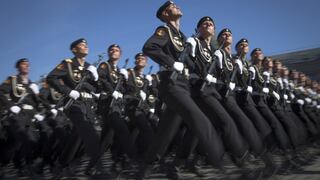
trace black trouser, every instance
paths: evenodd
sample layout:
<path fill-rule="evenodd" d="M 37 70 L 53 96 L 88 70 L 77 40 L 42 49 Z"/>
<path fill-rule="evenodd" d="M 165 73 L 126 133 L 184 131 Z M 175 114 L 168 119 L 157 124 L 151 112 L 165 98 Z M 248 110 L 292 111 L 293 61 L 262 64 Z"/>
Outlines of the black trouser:
<path fill-rule="evenodd" d="M 99 157 L 99 153 L 100 147 L 98 134 L 94 127 L 93 123 L 93 119 L 91 107 L 91 102 L 75 101 L 73 105 L 69 109 L 67 114 L 71 121 L 73 125 L 73 130 L 72 128 L 71 136 L 68 141 L 67 146 L 65 150 L 60 158 L 60 163 L 64 166 L 68 165 L 75 157 L 77 152 L 83 142 L 85 152 L 89 157 L 91 159 L 95 159 L 95 160 Z"/>
<path fill-rule="evenodd" d="M 154 135 L 153 129 L 146 115 L 142 110 L 136 109 L 137 110 L 132 110 L 128 113 L 130 120 L 135 128 L 137 128 L 139 131 L 137 138 L 135 143 L 138 145 L 138 150 L 140 155 L 143 155 L 147 150 L 149 146 L 150 145 Z"/>
<path fill-rule="evenodd" d="M 213 165 L 217 166 L 221 166 L 224 149 L 222 142 L 215 129 L 210 121 L 203 113 L 193 100 L 190 95 L 187 81 L 178 79 L 175 83 L 172 83 L 167 80 L 163 79 L 160 85 L 160 95 L 163 101 L 166 103 L 167 107 L 163 115 L 160 120 L 158 130 L 155 136 L 154 140 L 151 144 L 146 154 L 146 162 L 150 163 L 156 160 L 157 156 L 162 156 L 166 151 L 168 146 L 179 129 L 181 124 L 183 120 L 199 140 L 199 144 L 205 151 L 207 153 L 209 162 Z M 178 117 L 181 115 L 182 119 Z"/>
<path fill-rule="evenodd" d="M 273 132 L 273 137 L 275 137 L 276 138 L 278 147 L 284 150 L 291 148 L 290 142 L 289 138 L 282 125 L 277 118 L 270 109 L 265 102 L 262 96 L 256 95 L 258 96 L 253 96 L 253 99 L 257 105 L 257 108 L 262 115 L 268 122 Z"/>
<path fill-rule="evenodd" d="M 13 142 L 8 148 L 7 152 L 10 159 L 14 156 L 13 160 L 16 168 L 20 168 L 24 166 L 22 160 L 24 159 L 26 164 L 30 165 L 33 161 L 34 157 L 34 153 L 38 140 L 38 138 L 34 131 L 34 128 L 32 127 L 31 120 L 33 116 L 33 112 L 28 110 L 24 110 L 17 115 L 15 115 L 9 119 L 8 135 L 9 137 Z"/>
<path fill-rule="evenodd" d="M 49 136 L 48 142 L 45 146 L 43 152 L 43 159 L 42 166 L 44 166 L 51 163 L 51 164 L 60 156 L 64 149 L 66 145 L 67 140 L 69 137 L 70 132 L 69 130 L 70 124 L 69 126 L 67 118 L 63 112 L 59 111 L 57 116 L 53 119 L 54 118 L 48 118 L 48 125 L 52 128 L 53 132 L 50 137 Z"/>
<path fill-rule="evenodd" d="M 295 123 L 290 119 L 288 117 L 285 113 L 283 109 L 283 108 L 280 107 L 280 105 L 274 104 L 271 108 L 276 116 L 283 126 L 288 135 L 292 146 L 295 148 L 299 145 L 299 138 L 298 127 L 296 127 Z"/>
<path fill-rule="evenodd" d="M 121 116 L 121 109 L 119 104 L 115 102 L 114 108 L 113 106 L 110 110 L 106 109 L 105 113 L 103 115 L 103 120 L 101 136 L 100 143 L 101 144 L 100 155 L 101 155 L 109 148 L 110 148 L 113 143 L 113 139 L 114 140 L 118 141 L 112 146 L 114 146 L 113 151 L 114 158 L 116 158 L 115 156 L 126 154 L 130 157 L 132 158 L 134 157 L 136 152 L 132 138 L 130 136 L 130 131 L 127 123 Z"/>
<path fill-rule="evenodd" d="M 273 132 L 270 126 L 266 120 L 260 113 L 256 107 L 256 106 L 252 98 L 251 94 L 247 94 L 247 92 L 240 91 L 242 92 L 236 92 L 236 99 L 239 105 L 247 116 L 249 117 L 252 122 L 255 126 L 259 133 L 262 138 L 263 139 L 264 139 Z"/>
<path fill-rule="evenodd" d="M 222 100 L 222 103 L 231 116 L 235 121 L 240 131 L 240 132 L 248 143 L 251 151 L 256 155 L 260 155 L 265 150 L 262 139 L 259 134 L 253 123 L 251 121 L 241 109 L 238 105 L 235 98 L 234 92 L 230 92 L 229 95 Z"/>
<path fill-rule="evenodd" d="M 319 131 L 316 127 L 316 126 L 309 118 L 305 113 L 302 108 L 300 104 L 295 103 L 293 105 L 292 103 L 292 108 L 296 115 L 298 115 L 299 118 L 303 121 L 306 126 L 309 133 L 309 137 L 311 137 L 316 136 L 319 132 Z"/>
<path fill-rule="evenodd" d="M 307 143 L 308 135 L 307 128 L 306 126 L 298 116 L 293 112 L 291 108 L 291 104 L 286 104 L 285 109 L 286 116 L 294 122 L 297 128 L 297 132 L 299 135 L 299 145 L 303 145 Z"/>
<path fill-rule="evenodd" d="M 245 154 L 248 149 L 248 147 L 247 143 L 239 131 L 234 119 L 232 118 L 219 101 L 214 95 L 200 95 L 202 96 L 195 97 L 195 100 L 201 108 L 201 109 L 209 118 L 214 126 L 221 132 L 224 145 L 227 151 L 229 151 L 233 156 L 237 157 L 241 157 Z"/>

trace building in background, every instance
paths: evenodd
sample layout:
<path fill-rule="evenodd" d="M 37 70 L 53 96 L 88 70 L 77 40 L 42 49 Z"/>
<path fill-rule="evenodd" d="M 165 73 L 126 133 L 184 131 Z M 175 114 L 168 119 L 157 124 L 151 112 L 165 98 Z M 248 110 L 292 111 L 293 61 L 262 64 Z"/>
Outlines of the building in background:
<path fill-rule="evenodd" d="M 282 63 L 290 69 L 294 69 L 298 71 L 302 72 L 309 76 L 312 80 L 315 80 L 320 81 L 320 48 L 311 48 L 313 49 L 309 49 L 292 52 L 277 55 L 273 55 L 272 58 L 280 60 Z"/>

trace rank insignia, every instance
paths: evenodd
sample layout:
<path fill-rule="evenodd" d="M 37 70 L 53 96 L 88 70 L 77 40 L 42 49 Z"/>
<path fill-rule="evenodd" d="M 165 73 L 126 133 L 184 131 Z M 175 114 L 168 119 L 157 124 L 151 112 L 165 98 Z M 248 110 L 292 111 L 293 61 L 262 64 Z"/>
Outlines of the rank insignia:
<path fill-rule="evenodd" d="M 159 28 L 155 31 L 157 32 L 155 33 L 157 36 L 161 36 L 161 37 L 165 35 L 165 33 L 166 33 L 164 28 Z"/>
<path fill-rule="evenodd" d="M 60 70 L 64 68 L 64 65 L 62 64 L 60 64 L 55 68 Z"/>
<path fill-rule="evenodd" d="M 100 67 L 102 69 L 106 69 L 107 65 L 105 64 L 101 64 Z"/>

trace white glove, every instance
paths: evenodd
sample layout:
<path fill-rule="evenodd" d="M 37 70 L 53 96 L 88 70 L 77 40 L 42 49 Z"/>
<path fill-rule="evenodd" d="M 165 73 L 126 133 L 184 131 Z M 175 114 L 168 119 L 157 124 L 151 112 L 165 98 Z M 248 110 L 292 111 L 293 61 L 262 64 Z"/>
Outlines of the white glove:
<path fill-rule="evenodd" d="M 265 72 L 264 70 L 263 75 L 267 77 L 266 80 L 267 78 L 267 82 L 269 82 L 270 78 L 270 73 L 266 71 Z"/>
<path fill-rule="evenodd" d="M 289 85 L 288 79 L 285 78 L 281 81 L 283 81 L 283 83 L 287 85 L 288 83 Z"/>
<path fill-rule="evenodd" d="M 99 93 L 90 93 L 93 95 L 97 98 L 99 98 L 101 94 Z"/>
<path fill-rule="evenodd" d="M 128 77 L 128 71 L 126 69 L 122 68 L 121 70 L 120 68 L 120 74 L 122 74 L 127 81 Z"/>
<path fill-rule="evenodd" d="M 97 68 L 95 66 L 91 65 L 86 69 L 91 72 L 94 77 L 94 81 L 97 81 L 99 77 L 97 70 Z"/>
<path fill-rule="evenodd" d="M 290 93 L 291 100 L 292 99 L 296 98 L 294 97 L 296 96 L 292 93 Z"/>
<path fill-rule="evenodd" d="M 277 100 L 279 101 L 280 99 L 280 95 L 274 91 L 272 93 Z"/>
<path fill-rule="evenodd" d="M 254 67 L 250 66 L 252 67 L 249 67 L 249 71 L 253 74 L 252 75 L 251 79 L 254 80 L 255 78 L 255 72 L 256 72 Z"/>
<path fill-rule="evenodd" d="M 298 99 L 297 102 L 298 104 L 303 105 L 304 105 L 304 101 L 302 99 Z"/>
<path fill-rule="evenodd" d="M 288 95 L 286 94 L 284 94 L 284 99 L 287 100 L 288 100 Z"/>
<path fill-rule="evenodd" d="M 39 114 L 35 114 L 34 117 L 37 121 L 43 121 L 44 120 L 44 116 Z"/>
<path fill-rule="evenodd" d="M 305 100 L 309 105 L 312 101 L 312 99 L 308 97 L 306 98 L 305 99 Z"/>
<path fill-rule="evenodd" d="M 264 87 L 263 90 L 262 88 L 263 93 L 268 94 L 269 92 L 269 88 Z"/>
<path fill-rule="evenodd" d="M 122 98 L 123 97 L 122 93 L 119 92 L 119 91 L 115 91 L 112 93 L 112 97 L 115 99 Z"/>
<path fill-rule="evenodd" d="M 146 93 L 142 90 L 140 90 L 140 96 L 143 101 L 145 101 L 146 97 Z"/>
<path fill-rule="evenodd" d="M 29 87 L 33 92 L 35 94 L 39 94 L 39 88 L 37 84 L 33 83 L 32 82 L 29 86 Z"/>
<path fill-rule="evenodd" d="M 149 112 L 154 114 L 155 113 L 155 109 L 154 108 L 150 108 L 152 109 L 149 109 Z"/>
<path fill-rule="evenodd" d="M 247 92 L 252 93 L 253 91 L 253 90 L 252 86 L 248 86 L 247 88 Z"/>
<path fill-rule="evenodd" d="M 317 106 L 317 101 L 312 101 L 312 106 Z"/>
<path fill-rule="evenodd" d="M 236 66 L 237 64 L 240 71 L 240 74 L 242 74 L 243 70 L 243 64 L 241 60 L 240 59 L 236 59 L 235 62 Z"/>
<path fill-rule="evenodd" d="M 152 76 L 148 74 L 147 76 L 146 74 L 146 78 L 148 81 L 150 87 L 152 84 L 152 80 L 153 80 Z"/>
<path fill-rule="evenodd" d="M 230 90 L 234 90 L 235 86 L 235 83 L 231 82 L 229 84 L 229 88 Z"/>
<path fill-rule="evenodd" d="M 58 110 L 56 109 L 51 109 L 50 112 L 52 113 L 52 117 L 55 118 L 57 116 L 58 112 Z"/>
<path fill-rule="evenodd" d="M 206 78 L 204 79 L 209 83 L 216 83 L 217 81 L 217 79 L 210 74 L 207 74 Z"/>
<path fill-rule="evenodd" d="M 293 89 L 295 85 L 293 84 L 295 83 L 290 82 L 289 85 L 291 89 Z"/>
<path fill-rule="evenodd" d="M 75 90 L 71 90 L 70 94 L 69 92 L 69 97 L 75 100 L 76 100 L 80 97 L 80 93 L 79 92 Z"/>
<path fill-rule="evenodd" d="M 214 53 L 214 54 L 218 59 L 218 64 L 221 70 L 222 68 L 222 62 L 223 56 L 220 50 L 216 50 Z"/>
<path fill-rule="evenodd" d="M 316 108 L 319 109 L 320 109 L 320 105 L 317 105 Z"/>
<path fill-rule="evenodd" d="M 183 63 L 179 62 L 175 62 L 173 65 L 174 69 L 180 73 L 182 73 L 184 67 Z"/>
<path fill-rule="evenodd" d="M 190 55 L 193 57 L 195 57 L 195 53 L 196 45 L 197 44 L 194 38 L 193 37 L 189 37 L 186 42 L 189 43 L 190 43 L 191 47 L 191 50 Z"/>
<path fill-rule="evenodd" d="M 11 108 L 10 106 L 10 111 L 15 114 L 18 114 L 21 110 L 22 109 L 18 106 L 12 106 Z"/>

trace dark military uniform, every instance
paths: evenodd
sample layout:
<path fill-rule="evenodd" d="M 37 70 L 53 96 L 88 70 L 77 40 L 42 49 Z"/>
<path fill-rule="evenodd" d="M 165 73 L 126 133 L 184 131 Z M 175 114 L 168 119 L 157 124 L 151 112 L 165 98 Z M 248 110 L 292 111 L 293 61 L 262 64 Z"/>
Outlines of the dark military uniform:
<path fill-rule="evenodd" d="M 211 84 L 207 86 L 200 92 L 201 87 L 205 80 L 204 80 L 208 73 L 208 70 L 211 65 L 211 63 L 215 63 L 217 65 L 212 56 L 213 47 L 208 47 L 207 43 L 201 38 L 194 38 L 196 45 L 194 48 L 195 52 L 195 57 L 189 56 L 192 60 L 195 65 L 190 67 L 190 82 L 192 86 L 192 95 L 195 100 L 201 108 L 206 114 L 210 119 L 214 126 L 217 127 L 222 134 L 222 138 L 225 146 L 228 151 L 232 153 L 236 157 L 241 158 L 245 154 L 248 149 L 247 144 L 240 133 L 234 121 L 219 101 L 223 99 L 217 91 L 214 84 Z"/>
<path fill-rule="evenodd" d="M 100 89 L 101 96 L 99 102 L 98 109 L 102 116 L 102 126 L 101 139 L 100 141 L 101 145 L 101 149 L 100 153 L 102 153 L 111 146 L 114 139 L 113 157 L 117 161 L 124 159 L 121 157 L 125 154 L 132 158 L 135 156 L 136 151 L 134 147 L 133 141 L 130 137 L 130 131 L 127 123 L 122 116 L 124 107 L 124 103 L 122 97 L 117 100 L 113 100 L 112 93 L 117 90 L 118 91 L 124 94 L 125 90 L 124 86 L 125 80 L 120 78 L 119 68 L 115 66 L 108 62 L 104 62 L 100 64 L 98 69 Z M 110 107 L 111 100 L 114 101 L 113 105 Z M 116 87 L 119 82 L 118 90 Z"/>
<path fill-rule="evenodd" d="M 99 154 L 99 137 L 93 125 L 94 116 L 94 112 L 92 111 L 93 103 L 91 92 L 95 92 L 95 83 L 90 75 L 87 81 L 83 84 L 82 88 L 78 90 L 81 96 L 76 100 L 74 102 L 66 112 L 72 123 L 73 127 L 71 135 L 68 140 L 67 146 L 65 150 L 60 158 L 60 162 L 64 168 L 66 166 L 75 158 L 75 156 L 80 147 L 82 142 L 84 146 L 85 151 L 91 159 L 96 159 Z M 76 58 L 71 59 L 66 59 L 61 62 L 55 69 L 51 71 L 47 77 L 48 84 L 57 91 L 63 95 L 68 96 L 72 89 L 73 91 L 77 85 L 83 77 L 87 75 L 88 72 L 86 70 L 90 64 L 86 62 L 82 65 L 78 62 Z"/>
<path fill-rule="evenodd" d="M 60 156 L 66 145 L 67 140 L 69 136 L 72 123 L 71 125 L 70 121 L 67 118 L 64 112 L 62 107 L 59 108 L 57 107 L 58 103 L 62 103 L 62 101 L 58 101 L 62 98 L 62 95 L 52 88 L 49 87 L 45 80 L 40 91 L 39 97 L 41 98 L 42 102 L 46 102 L 47 106 L 48 104 L 50 108 L 57 110 L 57 114 L 55 117 L 51 112 L 47 114 L 47 116 L 45 120 L 47 124 L 52 130 L 52 134 L 50 134 L 43 148 L 42 157 L 43 158 L 42 162 L 39 166 L 39 172 L 41 173 L 43 169 L 42 169 L 45 165 L 49 165 L 53 166 L 56 159 Z"/>
<path fill-rule="evenodd" d="M 260 136 L 257 130 L 254 125 L 248 117 L 241 109 L 237 103 L 235 97 L 235 92 L 230 90 L 229 87 L 229 83 L 233 83 L 231 81 L 231 74 L 235 71 L 237 67 L 235 66 L 236 68 L 233 67 L 232 56 L 223 50 L 221 50 L 222 54 L 223 54 L 222 65 L 222 69 L 218 68 L 216 76 L 219 79 L 223 80 L 224 84 L 220 89 L 219 91 L 221 95 L 223 98 L 222 103 L 231 116 L 235 120 L 238 127 L 241 133 L 244 137 L 245 139 L 248 143 L 251 151 L 256 155 L 260 155 L 264 150 L 262 141 Z M 229 93 L 226 97 L 226 94 L 229 90 Z"/>
<path fill-rule="evenodd" d="M 7 140 L 3 154 L 4 159 L 5 157 L 4 163 L 9 163 L 12 158 L 13 158 L 16 168 L 20 169 L 24 166 L 22 161 L 25 160 L 26 165 L 31 165 L 33 160 L 33 154 L 37 144 L 38 138 L 37 134 L 34 133 L 34 128 L 32 120 L 36 112 L 36 109 L 40 103 L 37 97 L 29 87 L 31 83 L 31 80 L 24 81 L 19 74 L 18 76 L 10 76 L 0 87 L 0 101 L 4 103 L 5 107 L 9 108 L 15 105 L 19 106 L 21 108 L 21 112 L 17 114 L 11 113 L 6 119 L 4 123 L 7 133 Z"/>
<path fill-rule="evenodd" d="M 167 107 L 159 123 L 159 128 L 151 145 L 147 153 L 145 161 L 149 163 L 153 162 L 158 156 L 163 156 L 167 149 L 183 120 L 198 139 L 200 145 L 208 155 L 208 159 L 211 164 L 219 166 L 221 165 L 221 159 L 224 152 L 224 148 L 222 143 L 210 121 L 202 112 L 191 97 L 190 93 L 188 80 L 186 76 L 185 69 L 183 74 L 179 74 L 175 81 L 170 78 L 170 77 L 174 70 L 173 65 L 179 58 L 180 54 L 183 50 L 185 41 L 185 37 L 182 32 L 177 30 L 172 25 L 168 24 L 167 25 L 158 27 L 154 35 L 148 39 L 143 48 L 144 53 L 160 65 L 160 80 L 159 93 L 160 97 L 165 103 Z"/>
<path fill-rule="evenodd" d="M 147 99 L 143 101 L 140 96 L 140 90 L 147 94 L 148 83 L 143 74 L 140 74 L 136 68 L 128 69 L 128 80 L 125 85 L 126 93 L 125 91 L 126 107 L 126 111 L 129 117 L 131 122 L 139 131 L 139 135 L 136 142 L 139 148 L 139 154 L 144 154 L 151 143 L 153 138 L 154 134 L 152 127 L 147 117 L 148 109 Z"/>
<path fill-rule="evenodd" d="M 259 111 L 268 122 L 273 131 L 273 135 L 275 138 L 277 142 L 277 144 L 281 149 L 285 150 L 291 147 L 290 144 L 289 138 L 282 125 L 277 118 L 272 112 L 266 103 L 265 95 L 262 91 L 262 90 L 265 85 L 265 81 L 261 74 L 260 70 L 256 65 L 252 65 L 255 70 L 255 76 L 252 82 L 253 92 L 253 99 L 256 104 Z M 271 145 L 274 143 L 271 138 L 271 140 L 267 144 Z"/>

